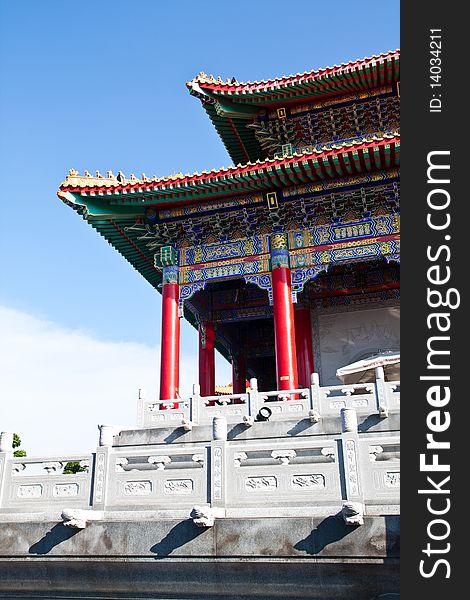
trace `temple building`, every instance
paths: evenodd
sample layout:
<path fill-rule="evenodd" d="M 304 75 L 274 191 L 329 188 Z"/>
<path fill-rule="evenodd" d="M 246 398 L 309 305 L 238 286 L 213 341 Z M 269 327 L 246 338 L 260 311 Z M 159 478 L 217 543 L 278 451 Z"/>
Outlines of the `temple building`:
<path fill-rule="evenodd" d="M 224 81 L 202 73 L 186 85 L 210 117 L 235 165 L 200 173 L 155 177 L 70 171 L 57 194 L 115 248 L 162 296 L 160 399 L 139 392 L 137 425 L 100 425 L 97 450 L 74 456 L 14 457 L 12 432 L 0 432 L 0 596 L 9 598 L 76 599 L 273 600 L 399 600 L 399 513 L 400 493 L 399 269 L 400 253 L 399 186 L 399 51 L 393 51 L 333 67 L 260 82 Z M 180 321 L 184 317 L 198 330 L 199 378 L 189 396 L 180 390 Z M 215 349 L 232 364 L 232 384 L 216 387 Z M 350 365 L 360 361 L 365 368 L 358 373 Z M 63 427 L 76 426 L 64 419 Z"/>
<path fill-rule="evenodd" d="M 308 385 L 313 371 L 319 372 L 321 384 L 337 384 L 336 369 L 378 351 L 395 350 L 399 347 L 399 89 L 399 55 L 396 51 L 330 68 L 259 82 L 224 81 L 201 73 L 186 86 L 201 103 L 223 141 L 235 166 L 185 175 L 181 173 L 163 178 L 97 172 L 95 176 L 71 171 L 59 190 L 59 197 L 82 216 L 162 294 L 162 340 L 160 400 L 177 399 L 179 390 L 180 317 L 188 320 L 199 330 L 199 381 L 203 397 L 215 395 L 215 348 L 232 363 L 234 393 L 244 392 L 249 378 L 257 377 L 260 389 L 286 390 Z"/>

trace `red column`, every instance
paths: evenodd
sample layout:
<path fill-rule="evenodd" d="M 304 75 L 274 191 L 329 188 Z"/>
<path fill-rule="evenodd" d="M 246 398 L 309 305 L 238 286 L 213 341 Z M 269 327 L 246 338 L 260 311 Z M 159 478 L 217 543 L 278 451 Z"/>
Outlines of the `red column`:
<path fill-rule="evenodd" d="M 162 292 L 162 324 L 161 349 L 160 400 L 168 400 L 176 399 L 179 387 L 179 363 L 180 341 L 180 324 L 178 313 L 179 287 L 177 283 L 169 283 L 164 281 Z"/>
<path fill-rule="evenodd" d="M 296 389 L 298 384 L 294 318 L 291 290 L 291 278 L 290 269 L 285 267 L 277 267 L 272 270 L 273 303 L 274 309 L 274 320 L 276 363 L 277 381 L 279 390 Z"/>
<path fill-rule="evenodd" d="M 202 396 L 211 396 L 215 395 L 215 331 L 213 322 L 207 321 L 199 326 L 199 376 L 200 392 Z"/>
<path fill-rule="evenodd" d="M 246 362 L 244 354 L 239 354 L 232 357 L 232 386 L 234 394 L 241 394 L 246 392 Z"/>
<path fill-rule="evenodd" d="M 312 342 L 312 328 L 309 308 L 302 307 L 294 311 L 295 317 L 295 334 L 298 372 L 299 386 L 303 388 L 310 386 L 310 376 L 314 369 Z"/>

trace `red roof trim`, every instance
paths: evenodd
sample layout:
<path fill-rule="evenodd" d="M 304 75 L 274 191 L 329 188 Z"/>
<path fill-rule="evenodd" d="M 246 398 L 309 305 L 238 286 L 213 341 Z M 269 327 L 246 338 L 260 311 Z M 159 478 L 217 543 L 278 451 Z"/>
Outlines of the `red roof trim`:
<path fill-rule="evenodd" d="M 266 80 L 251 82 L 243 82 L 229 83 L 210 79 L 209 77 L 201 74 L 188 83 L 188 87 L 192 87 L 192 83 L 196 83 L 202 88 L 208 91 L 224 93 L 233 93 L 246 92 L 250 93 L 267 90 L 278 91 L 276 86 L 284 87 L 290 84 L 298 84 L 305 83 L 341 73 L 348 73 L 375 63 L 381 63 L 393 60 L 400 57 L 400 50 L 393 51 L 359 59 L 338 65 L 299 74 L 292 75 Z"/>
<path fill-rule="evenodd" d="M 72 192 L 84 192 L 97 193 L 101 196 L 100 192 L 108 191 L 112 194 L 117 194 L 125 192 L 137 193 L 157 189 L 172 189 L 176 191 L 189 184 L 202 183 L 212 181 L 229 182 L 236 176 L 261 171 L 270 170 L 274 167 L 286 166 L 311 159 L 324 159 L 336 155 L 340 156 L 352 151 L 367 150 L 371 148 L 380 148 L 388 144 L 394 145 L 400 142 L 400 135 L 395 135 L 376 140 L 364 141 L 359 144 L 349 143 L 336 148 L 320 151 L 307 152 L 280 159 L 268 159 L 254 163 L 250 163 L 231 168 L 224 168 L 217 171 L 198 173 L 177 178 L 163 178 L 159 180 L 128 182 L 122 185 L 85 185 L 81 186 L 71 185 L 66 181 L 62 183 L 60 189 Z M 80 177 L 81 181 L 86 182 L 87 177 Z M 89 178 L 95 181 L 97 179 Z"/>

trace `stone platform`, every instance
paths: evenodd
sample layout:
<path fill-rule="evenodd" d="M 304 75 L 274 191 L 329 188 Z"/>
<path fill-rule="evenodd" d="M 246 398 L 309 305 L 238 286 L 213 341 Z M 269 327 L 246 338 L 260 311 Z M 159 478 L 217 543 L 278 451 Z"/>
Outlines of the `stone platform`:
<path fill-rule="evenodd" d="M 399 522 L 399 382 L 390 384 L 379 377 L 375 383 L 321 389 L 313 376 L 311 389 L 260 393 L 254 381 L 247 395 L 212 399 L 195 397 L 160 410 L 161 403 L 140 402 L 141 427 L 131 428 L 100 427 L 100 444 L 93 454 L 69 457 L 13 458 L 8 434 L 2 434 L 0 460 L 0 598 L 198 599 L 242 599 L 393 600 L 398 592 Z M 72 462 L 78 472 L 68 472 Z"/>

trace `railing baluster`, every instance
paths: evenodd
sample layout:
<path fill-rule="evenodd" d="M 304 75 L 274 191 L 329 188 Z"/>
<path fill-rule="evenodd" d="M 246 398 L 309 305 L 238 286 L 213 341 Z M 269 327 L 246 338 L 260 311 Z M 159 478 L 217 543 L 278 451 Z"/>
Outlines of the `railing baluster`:
<path fill-rule="evenodd" d="M 375 369 L 376 379 L 375 385 L 376 387 L 377 403 L 377 407 L 379 414 L 380 418 L 387 418 L 389 414 L 389 410 L 387 394 L 385 383 L 384 368 L 379 366 Z"/>
<path fill-rule="evenodd" d="M 320 386 L 319 377 L 318 373 L 311 373 L 311 385 L 309 391 L 309 402 L 310 406 L 309 413 L 310 420 L 314 423 L 317 423 L 321 417 L 320 404 Z"/>
<path fill-rule="evenodd" d="M 199 424 L 200 420 L 201 401 L 200 390 L 200 385 L 196 383 L 197 384 L 193 384 L 192 395 L 189 400 L 189 417 L 190 421 L 194 424 Z"/>

